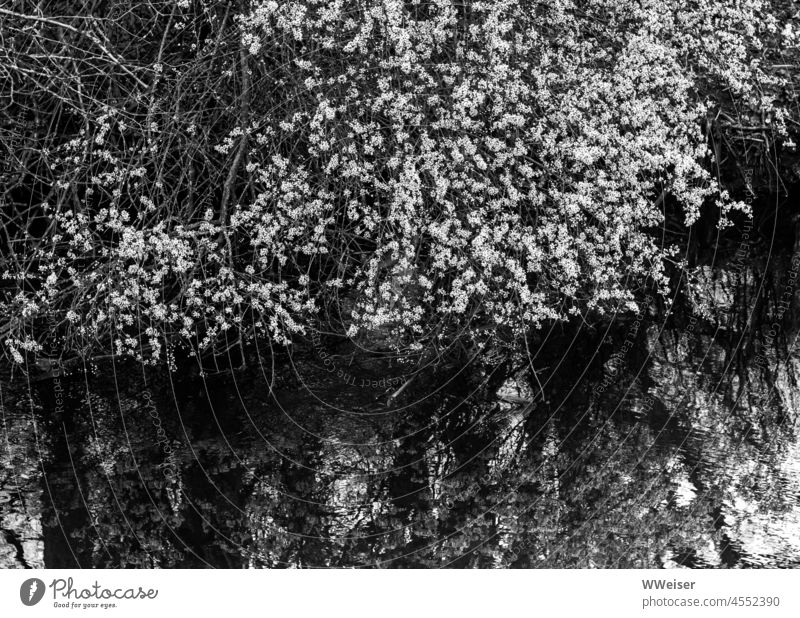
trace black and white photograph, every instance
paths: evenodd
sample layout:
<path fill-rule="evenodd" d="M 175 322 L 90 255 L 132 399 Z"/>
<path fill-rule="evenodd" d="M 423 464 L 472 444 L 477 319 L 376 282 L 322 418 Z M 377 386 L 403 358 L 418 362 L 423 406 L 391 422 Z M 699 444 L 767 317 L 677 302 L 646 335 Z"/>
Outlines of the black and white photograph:
<path fill-rule="evenodd" d="M 211 608 L 239 576 L 282 594 L 279 571 L 352 572 L 351 617 L 367 612 L 355 593 L 378 569 L 387 594 L 415 588 L 403 578 L 447 570 L 447 581 L 493 607 L 490 581 L 514 582 L 611 612 L 615 600 L 575 599 L 566 577 L 628 579 L 615 615 L 800 616 L 800 490 L 800 2 L 796 0 L 0 0 L 0 614 L 168 615 L 170 581 L 180 572 Z M 294 578 L 295 615 L 317 599 Z"/>

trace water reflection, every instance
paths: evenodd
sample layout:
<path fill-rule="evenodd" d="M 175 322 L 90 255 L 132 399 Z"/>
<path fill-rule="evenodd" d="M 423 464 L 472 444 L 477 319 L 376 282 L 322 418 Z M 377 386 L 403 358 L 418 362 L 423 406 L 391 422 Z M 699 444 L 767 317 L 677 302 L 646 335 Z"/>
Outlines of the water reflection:
<path fill-rule="evenodd" d="M 134 366 L 90 367 L 59 379 L 64 406 L 57 406 L 54 380 L 5 376 L 2 391 L 3 441 L 0 486 L 0 560 L 5 567 L 448 567 L 705 567 L 800 566 L 800 442 L 797 437 L 799 360 L 793 349 L 795 328 L 785 319 L 770 346 L 763 345 L 775 306 L 761 302 L 753 287 L 765 279 L 752 272 L 734 274 L 697 269 L 694 290 L 666 320 L 650 312 L 633 331 L 630 320 L 602 330 L 552 332 L 534 356 L 537 376 L 476 360 L 421 373 L 397 398 L 380 378 L 405 371 L 381 359 L 361 359 L 346 370 L 379 386 L 372 388 L 334 377 L 314 349 L 277 359 L 277 371 L 268 363 L 217 376 L 142 370 Z M 779 287 L 785 272 L 770 275 L 768 287 Z M 760 318 L 748 324 L 749 309 L 758 310 Z"/>

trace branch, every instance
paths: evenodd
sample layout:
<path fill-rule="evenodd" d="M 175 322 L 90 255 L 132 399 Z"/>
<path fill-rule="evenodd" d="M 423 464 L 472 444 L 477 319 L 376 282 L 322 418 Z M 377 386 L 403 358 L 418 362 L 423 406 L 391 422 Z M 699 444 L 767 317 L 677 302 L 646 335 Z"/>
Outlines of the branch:
<path fill-rule="evenodd" d="M 149 86 L 128 69 L 124 64 L 122 59 L 116 56 L 101 43 L 97 36 L 90 32 L 85 31 L 63 22 L 50 18 L 23 14 L 8 10 L 0 7 L 0 15 L 5 15 L 25 20 L 40 22 L 66 29 L 73 32 L 86 37 L 96 45 L 118 66 L 128 75 L 134 79 L 138 84 L 144 88 Z"/>

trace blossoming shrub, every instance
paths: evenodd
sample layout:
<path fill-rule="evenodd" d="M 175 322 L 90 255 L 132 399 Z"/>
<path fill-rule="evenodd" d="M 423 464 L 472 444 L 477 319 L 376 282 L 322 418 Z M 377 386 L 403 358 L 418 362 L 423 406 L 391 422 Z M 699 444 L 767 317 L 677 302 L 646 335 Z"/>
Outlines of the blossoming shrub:
<path fill-rule="evenodd" d="M 776 19 L 765 0 L 561 0 L 547 1 L 258 0 L 236 6 L 199 1 L 164 5 L 147 17 L 161 37 L 142 37 L 139 61 L 120 71 L 124 58 L 95 51 L 131 90 L 125 97 L 96 94 L 94 104 L 76 103 L 81 89 L 64 94 L 77 128 L 48 150 L 51 189 L 41 215 L 52 223 L 38 241 L 26 244 L 23 269 L 6 260 L 5 278 L 14 285 L 2 307 L 10 354 L 39 348 L 42 322 L 55 313 L 72 350 L 113 346 L 113 353 L 130 353 L 155 362 L 177 340 L 212 348 L 232 339 L 264 335 L 283 343 L 322 320 L 352 336 L 375 331 L 389 333 L 395 345 L 415 348 L 484 332 L 513 339 L 529 329 L 579 313 L 636 310 L 636 293 L 644 284 L 666 290 L 665 261 L 676 249 L 660 245 L 656 232 L 664 219 L 665 197 L 681 209 L 686 226 L 694 224 L 707 204 L 727 215 L 746 206 L 731 199 L 710 173 L 706 131 L 725 97 L 774 121 L 778 135 L 786 135 L 786 114 L 768 95 L 786 83 L 761 60 L 790 22 Z"/>

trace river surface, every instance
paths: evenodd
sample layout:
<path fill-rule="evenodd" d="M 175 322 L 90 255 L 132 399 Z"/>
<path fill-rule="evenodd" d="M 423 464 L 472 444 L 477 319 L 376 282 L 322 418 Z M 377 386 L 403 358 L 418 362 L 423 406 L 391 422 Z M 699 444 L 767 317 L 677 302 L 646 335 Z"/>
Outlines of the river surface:
<path fill-rule="evenodd" d="M 467 357 L 415 373 L 395 362 L 326 343 L 272 356 L 257 350 L 245 369 L 218 372 L 170 371 L 122 363 L 80 367 L 63 376 L 5 371 L 2 386 L 2 436 L 0 478 L 0 564 L 5 567 L 710 567 L 800 567 L 800 461 L 797 323 L 793 303 L 779 305 L 785 291 L 792 300 L 790 250 L 783 258 L 739 264 L 733 260 L 692 268 L 690 284 L 668 312 L 662 299 L 640 313 L 603 325 L 556 328 L 542 332 L 521 363 Z M 398 393 L 410 374 L 416 377 Z"/>

